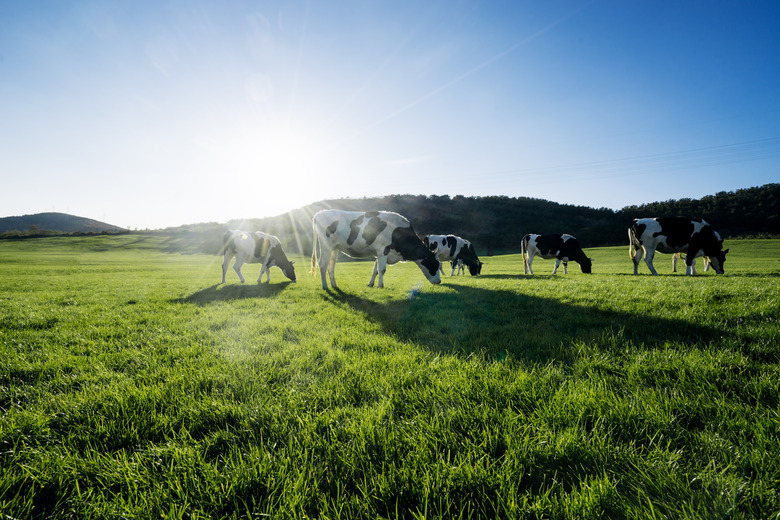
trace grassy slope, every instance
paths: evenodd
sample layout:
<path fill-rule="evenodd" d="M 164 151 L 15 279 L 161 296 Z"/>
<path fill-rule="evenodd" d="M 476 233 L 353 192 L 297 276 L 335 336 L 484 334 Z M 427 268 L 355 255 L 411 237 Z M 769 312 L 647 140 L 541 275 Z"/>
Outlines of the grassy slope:
<path fill-rule="evenodd" d="M 244 266 L 248 284 L 242 287 L 231 271 L 228 285 L 218 285 L 221 258 L 159 254 L 164 238 L 129 236 L 0 241 L 0 511 L 13 517 L 219 517 L 269 513 L 275 517 L 618 518 L 768 518 L 780 512 L 779 323 L 780 241 L 731 241 L 725 276 L 671 274 L 671 258 L 657 254 L 656 267 L 663 276 L 633 276 L 627 247 L 592 249 L 595 275 L 583 275 L 573 263 L 568 276 L 551 276 L 552 262 L 537 260 L 535 277 L 524 276 L 518 255 L 487 258 L 483 276 L 447 278 L 441 286 L 429 286 L 413 263 L 390 267 L 383 290 L 365 288 L 371 264 L 350 262 L 336 266 L 341 291 L 325 293 L 308 273 L 308 259 L 297 259 L 299 283 L 290 283 L 274 268 L 271 285 L 253 283 L 259 267 Z"/>

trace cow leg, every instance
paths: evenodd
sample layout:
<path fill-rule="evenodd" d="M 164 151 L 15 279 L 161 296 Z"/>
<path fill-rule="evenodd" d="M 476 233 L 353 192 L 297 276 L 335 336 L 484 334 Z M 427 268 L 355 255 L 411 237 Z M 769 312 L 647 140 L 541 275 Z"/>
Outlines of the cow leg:
<path fill-rule="evenodd" d="M 241 283 L 245 283 L 245 280 L 241 272 L 241 268 L 244 262 L 241 260 L 237 258 L 233 266 L 234 271 L 236 272 L 241 282 Z"/>
<path fill-rule="evenodd" d="M 564 274 L 568 274 L 567 272 L 568 262 L 566 261 L 561 262 L 563 263 L 564 270 Z"/>
<path fill-rule="evenodd" d="M 327 290 L 328 289 L 327 282 L 327 277 L 329 273 L 327 271 L 327 264 L 323 265 L 324 263 L 325 262 L 320 262 L 320 269 L 322 288 Z M 332 286 L 333 284 L 333 279 L 331 282 Z"/>
<path fill-rule="evenodd" d="M 336 261 L 338 254 L 338 250 L 332 250 L 329 256 L 329 261 L 327 266 L 327 270 L 330 280 L 332 288 L 337 288 L 335 277 L 335 269 Z M 324 288 L 327 288 L 325 280 L 323 275 L 323 284 Z"/>
<path fill-rule="evenodd" d="M 321 278 L 322 288 L 326 290 L 328 289 L 327 282 L 327 277 L 330 276 L 331 282 L 331 286 L 336 289 L 337 287 L 335 280 L 335 258 L 338 254 L 338 250 L 328 250 L 322 246 L 320 253 L 319 261 L 318 259 Z"/>
<path fill-rule="evenodd" d="M 231 258 L 232 260 L 232 255 L 228 254 L 225 254 L 223 259 L 222 268 L 222 282 L 220 283 L 226 283 L 226 274 Z"/>
<path fill-rule="evenodd" d="M 689 261 L 690 256 L 689 254 L 687 259 L 686 257 L 686 262 L 687 266 L 686 271 L 686 275 L 695 275 L 697 274 L 695 268 L 696 258 L 694 257 Z"/>
<path fill-rule="evenodd" d="M 262 262 L 261 272 L 258 278 L 259 283 L 263 273 L 263 271 L 266 275 L 266 282 L 270 284 L 270 268 L 275 265 L 272 258 L 268 255 L 263 263 Z"/>
<path fill-rule="evenodd" d="M 261 280 L 264 273 L 268 273 L 270 269 L 267 266 L 265 262 L 261 264 L 261 268 L 257 280 L 258 283 L 261 283 Z M 268 282 L 270 282 L 270 277 L 268 277 Z"/>
<path fill-rule="evenodd" d="M 533 275 L 532 267 L 532 263 L 534 256 L 533 254 L 529 253 L 528 253 L 527 257 L 524 262 L 525 274 L 529 274 Z"/>
<path fill-rule="evenodd" d="M 375 265 L 375 273 L 378 273 L 378 288 L 383 288 L 383 275 L 385 274 L 387 267 L 387 256 L 381 255 L 377 257 Z M 370 283 L 369 286 L 373 286 Z M 373 283 L 373 276 L 372 281 Z"/>
<path fill-rule="evenodd" d="M 658 275 L 657 271 L 654 269 L 653 262 L 655 251 L 656 250 L 653 249 L 645 251 L 645 262 L 649 269 L 653 275 Z M 635 275 L 637 270 L 636 264 L 637 266 L 638 261 L 635 261 Z"/>
<path fill-rule="evenodd" d="M 556 274 L 557 272 L 557 270 L 561 263 L 561 259 L 557 258 L 555 260 L 554 269 L 552 274 Z"/>
<path fill-rule="evenodd" d="M 641 247 L 636 247 L 632 258 L 634 269 L 634 274 L 637 275 L 638 273 L 638 267 L 644 251 L 644 248 L 640 246 Z"/>
<path fill-rule="evenodd" d="M 374 286 L 374 282 L 377 276 L 378 272 L 378 259 L 373 265 L 372 275 L 368 284 L 368 287 L 372 287 Z"/>
<path fill-rule="evenodd" d="M 454 262 L 452 265 L 452 271 L 450 277 L 454 276 L 456 267 L 456 265 Z"/>

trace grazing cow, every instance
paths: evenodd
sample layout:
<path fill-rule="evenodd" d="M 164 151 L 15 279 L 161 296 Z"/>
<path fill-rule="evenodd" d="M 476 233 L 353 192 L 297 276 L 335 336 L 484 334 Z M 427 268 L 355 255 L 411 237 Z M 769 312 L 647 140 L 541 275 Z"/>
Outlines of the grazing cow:
<path fill-rule="evenodd" d="M 728 249 L 722 251 L 723 241 L 719 234 L 705 221 L 701 219 L 692 219 L 685 217 L 669 217 L 665 218 L 648 218 L 634 219 L 628 230 L 630 244 L 629 253 L 634 265 L 634 274 L 638 274 L 639 263 L 644 252 L 645 262 L 654 276 L 658 274 L 653 265 L 653 259 L 656 250 L 665 254 L 686 253 L 686 274 L 695 275 L 695 258 L 702 256 L 709 256 L 709 261 L 716 273 L 722 274 L 724 270 L 723 266 Z"/>
<path fill-rule="evenodd" d="M 524 261 L 524 273 L 533 275 L 532 262 L 535 255 L 539 255 L 543 259 L 556 259 L 553 274 L 557 274 L 557 269 L 562 261 L 564 268 L 564 274 L 567 274 L 567 267 L 569 260 L 579 263 L 583 273 L 592 273 L 592 260 L 586 256 L 575 237 L 568 234 L 551 234 L 547 235 L 529 234 L 523 237 L 521 244 L 521 250 Z"/>
<path fill-rule="evenodd" d="M 224 235 L 222 253 L 223 257 L 222 270 L 222 283 L 226 282 L 226 273 L 230 260 L 235 257 L 233 268 L 243 284 L 245 280 L 241 272 L 241 268 L 244 263 L 261 263 L 261 269 L 257 281 L 261 282 L 261 278 L 264 272 L 270 283 L 270 267 L 277 266 L 282 270 L 286 277 L 293 281 L 296 280 L 293 264 L 286 256 L 277 237 L 261 232 L 250 233 L 236 230 L 228 230 Z"/>
<path fill-rule="evenodd" d="M 368 287 L 372 287 L 378 274 L 378 287 L 383 288 L 383 277 L 387 267 L 398 262 L 414 261 L 428 280 L 435 284 L 440 283 L 439 262 L 416 235 L 410 222 L 404 217 L 396 213 L 380 211 L 364 212 L 358 211 L 345 211 L 332 209 L 319 211 L 313 218 L 313 249 L 311 263 L 312 275 L 315 271 L 315 265 L 319 265 L 323 290 L 327 289 L 326 271 L 330 278 L 331 286 L 337 288 L 334 271 L 337 256 L 340 251 L 353 258 L 376 257 Z M 320 251 L 318 256 L 318 242 Z"/>
<path fill-rule="evenodd" d="M 677 272 L 677 265 L 678 259 L 685 259 L 684 253 L 675 253 L 672 257 L 673 272 Z M 704 271 L 709 271 L 710 265 L 710 260 L 708 256 L 703 256 L 703 262 L 705 267 Z M 692 265 L 695 270 L 695 258 Z"/>
<path fill-rule="evenodd" d="M 479 259 L 472 244 L 468 241 L 459 237 L 452 235 L 428 235 L 423 239 L 423 243 L 435 254 L 437 259 L 441 262 L 449 261 L 453 263 L 451 276 L 455 275 L 455 267 L 454 262 L 460 261 L 468 267 L 471 275 L 474 276 L 480 274 L 483 263 Z M 441 270 L 443 275 L 443 266 Z"/>

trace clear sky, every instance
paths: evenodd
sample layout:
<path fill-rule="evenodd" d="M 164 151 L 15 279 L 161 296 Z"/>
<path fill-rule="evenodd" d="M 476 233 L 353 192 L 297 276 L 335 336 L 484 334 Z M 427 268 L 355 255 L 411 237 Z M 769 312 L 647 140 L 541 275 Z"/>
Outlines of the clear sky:
<path fill-rule="evenodd" d="M 403 194 L 532 196 L 562 203 L 618 209 L 631 204 L 701 196 L 780 181 L 780 2 L 716 0 L 493 1 L 345 0 L 203 1 L 199 0 L 93 1 L 0 2 L 0 217 L 59 211 L 139 229 L 275 215 L 326 198 Z"/>

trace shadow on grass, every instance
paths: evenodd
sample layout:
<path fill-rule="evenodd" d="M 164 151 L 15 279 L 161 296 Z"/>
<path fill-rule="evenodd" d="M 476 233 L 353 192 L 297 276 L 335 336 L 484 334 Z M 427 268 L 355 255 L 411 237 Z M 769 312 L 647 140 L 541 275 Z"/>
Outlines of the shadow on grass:
<path fill-rule="evenodd" d="M 780 272 L 770 272 L 740 273 L 728 273 L 728 270 L 724 276 L 742 278 L 776 278 L 780 277 Z"/>
<path fill-rule="evenodd" d="M 196 292 L 188 296 L 171 300 L 172 303 L 192 303 L 203 306 L 216 302 L 256 298 L 270 298 L 276 296 L 294 282 L 286 281 L 276 283 L 248 283 L 239 285 L 235 284 L 216 284 Z"/>
<path fill-rule="evenodd" d="M 479 277 L 481 279 L 485 278 L 486 279 L 511 280 L 515 280 L 527 278 L 531 275 L 527 275 L 520 273 L 522 274 L 480 274 Z"/>
<path fill-rule="evenodd" d="M 661 272 L 656 276 L 652 275 L 649 271 L 641 272 L 637 276 L 630 272 L 618 273 L 611 273 L 610 276 L 630 277 L 663 278 L 672 278 L 676 277 L 683 278 L 705 278 L 709 277 L 718 278 L 776 278 L 780 277 L 780 272 L 737 272 L 737 273 L 726 271 L 726 274 L 718 274 L 710 272 L 698 272 L 693 276 L 685 274 L 684 267 L 681 273 L 666 272 Z"/>
<path fill-rule="evenodd" d="M 451 292 L 410 294 L 409 299 L 378 303 L 356 295 L 334 291 L 322 296 L 329 300 L 343 303 L 382 326 L 385 331 L 403 341 L 412 341 L 433 351 L 462 355 L 479 352 L 499 360 L 510 354 L 514 356 L 540 362 L 557 361 L 566 363 L 574 360 L 572 344 L 578 341 L 596 345 L 601 350 L 623 352 L 627 349 L 660 347 L 669 342 L 690 345 L 698 344 L 703 347 L 721 336 L 722 331 L 681 320 L 562 303 L 558 301 L 506 291 L 453 285 Z"/>

